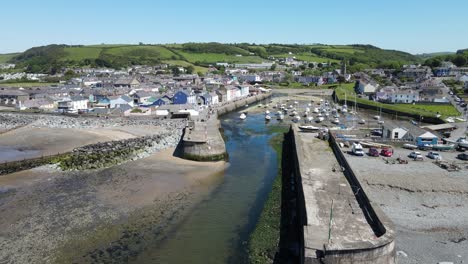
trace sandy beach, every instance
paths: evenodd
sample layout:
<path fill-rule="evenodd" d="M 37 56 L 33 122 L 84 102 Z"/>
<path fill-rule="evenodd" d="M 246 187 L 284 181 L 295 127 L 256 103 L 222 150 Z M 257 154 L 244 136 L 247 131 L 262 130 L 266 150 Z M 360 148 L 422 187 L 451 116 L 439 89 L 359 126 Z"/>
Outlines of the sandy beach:
<path fill-rule="evenodd" d="M 26 126 L 0 134 L 0 146 L 7 149 L 15 154 L 6 156 L 6 150 L 4 155 L 0 154 L 0 162 L 19 160 L 57 154 L 71 151 L 75 148 L 86 145 L 102 142 L 132 138 L 157 134 L 168 130 L 162 127 L 146 126 L 134 126 L 111 128 L 98 128 L 86 129 L 64 128 L 41 128 Z"/>
<path fill-rule="evenodd" d="M 173 156 L 174 149 L 166 149 L 147 158 L 100 170 L 76 172 L 61 172 L 45 166 L 0 177 L 0 249 L 0 263 L 101 263 L 107 259 L 119 258 L 124 261 L 137 255 L 146 243 L 156 243 L 201 199 L 222 181 L 222 173 L 227 165 L 225 162 L 212 162 L 200 163 L 183 160 Z"/>

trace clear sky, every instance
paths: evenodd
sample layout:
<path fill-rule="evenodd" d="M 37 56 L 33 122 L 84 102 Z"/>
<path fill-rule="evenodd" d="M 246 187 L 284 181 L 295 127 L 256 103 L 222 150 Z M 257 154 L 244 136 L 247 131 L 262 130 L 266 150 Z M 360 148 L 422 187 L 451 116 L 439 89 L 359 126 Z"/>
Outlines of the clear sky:
<path fill-rule="evenodd" d="M 2 17 L 0 27 L 0 53 L 23 51 L 34 46 L 50 44 L 64 44 L 137 43 L 141 41 L 145 43 L 215 42 L 285 43 L 362 44 L 371 44 L 382 48 L 402 50 L 414 53 L 452 51 L 468 47 L 468 0 L 462 0 L 319 0 L 238 0 L 234 1 L 212 0 L 81 0 L 3 0 L 0 6 Z"/>

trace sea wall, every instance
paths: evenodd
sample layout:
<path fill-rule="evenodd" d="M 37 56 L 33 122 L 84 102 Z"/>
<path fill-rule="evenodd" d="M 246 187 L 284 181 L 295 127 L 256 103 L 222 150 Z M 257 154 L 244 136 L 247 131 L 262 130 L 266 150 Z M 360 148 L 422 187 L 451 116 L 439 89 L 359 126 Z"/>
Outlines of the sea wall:
<path fill-rule="evenodd" d="M 156 135 L 128 139 L 116 141 L 112 141 L 94 144 L 89 145 L 74 149 L 72 153 L 59 161 L 59 166 L 65 170 L 77 170 L 96 169 L 116 165 L 130 160 L 134 160 L 146 157 L 158 151 L 177 146 L 181 136 L 181 130 L 175 130 L 172 132 L 167 132 Z"/>
<path fill-rule="evenodd" d="M 49 164 L 57 164 L 62 170 L 78 170 L 95 169 L 107 167 L 119 164 L 130 160 L 134 160 L 146 157 L 158 151 L 168 148 L 176 147 L 180 140 L 182 133 L 182 129 L 176 129 L 171 132 L 167 132 L 156 135 L 126 139 L 122 140 L 104 142 L 92 144 L 77 148 L 70 152 L 55 155 L 4 163 L 0 165 L 0 175 L 12 173 L 37 167 Z"/>
<path fill-rule="evenodd" d="M 304 230 L 300 240 L 301 254 L 300 252 L 301 263 L 311 263 L 343 264 L 360 263 L 369 264 L 373 263 L 382 264 L 395 264 L 395 233 L 393 224 L 380 208 L 370 200 L 366 194 L 365 186 L 361 185 L 340 149 L 335 139 L 331 134 L 329 142 L 339 164 L 342 168 L 346 178 L 365 217 L 369 226 L 371 227 L 375 234 L 375 239 L 370 242 L 358 242 L 341 247 L 331 246 L 324 244 L 322 252 L 311 252 L 305 248 L 304 235 Z M 289 169 L 286 173 L 293 175 L 297 184 L 297 202 L 299 225 L 302 227 L 306 226 L 308 221 L 307 217 L 306 204 L 308 197 L 305 197 L 303 186 L 301 184 L 301 177 L 300 160 L 305 153 L 298 151 L 295 130 L 291 129 L 285 138 L 287 147 L 284 148 L 284 152 L 289 150 L 291 157 L 291 164 Z"/>

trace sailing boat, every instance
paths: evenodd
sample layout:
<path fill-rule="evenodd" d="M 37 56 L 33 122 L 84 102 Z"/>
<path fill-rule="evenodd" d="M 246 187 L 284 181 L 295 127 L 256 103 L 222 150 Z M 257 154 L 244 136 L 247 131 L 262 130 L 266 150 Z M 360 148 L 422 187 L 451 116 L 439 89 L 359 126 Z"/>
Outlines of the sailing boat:
<path fill-rule="evenodd" d="M 345 101 L 343 106 L 341 110 L 344 114 L 345 113 L 348 112 L 347 107 L 347 95 L 345 92 Z"/>

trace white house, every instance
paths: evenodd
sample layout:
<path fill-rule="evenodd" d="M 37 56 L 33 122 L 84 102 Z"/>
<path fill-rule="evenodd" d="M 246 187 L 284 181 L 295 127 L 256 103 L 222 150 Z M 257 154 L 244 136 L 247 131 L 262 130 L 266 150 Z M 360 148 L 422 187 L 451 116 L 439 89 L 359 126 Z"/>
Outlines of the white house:
<path fill-rule="evenodd" d="M 239 76 L 238 79 L 242 81 L 249 82 L 261 82 L 262 80 L 261 76 L 257 75 L 241 75 L 243 76 Z"/>
<path fill-rule="evenodd" d="M 124 95 L 120 96 L 114 96 L 109 98 L 110 100 L 110 108 L 116 108 L 117 105 L 122 105 L 129 104 L 132 108 L 134 105 L 134 100 L 128 96 L 127 95 Z"/>
<path fill-rule="evenodd" d="M 386 122 L 384 125 L 383 132 L 383 136 L 389 139 L 401 139 L 405 137 L 405 136 L 408 132 L 408 130 L 402 127 L 401 127 L 389 122 Z"/>
<path fill-rule="evenodd" d="M 75 112 L 84 110 L 88 110 L 88 104 L 89 100 L 86 98 L 79 96 L 71 96 L 73 97 L 62 99 L 64 100 L 58 101 L 58 109 L 67 112 Z"/>
<path fill-rule="evenodd" d="M 241 86 L 239 87 L 240 91 L 240 95 L 241 97 L 245 97 L 249 95 L 250 91 L 250 87 L 248 86 Z"/>
<path fill-rule="evenodd" d="M 409 103 L 418 102 L 419 100 L 419 93 L 412 90 L 397 90 L 396 92 L 391 94 L 390 97 L 390 101 L 393 103 Z"/>

